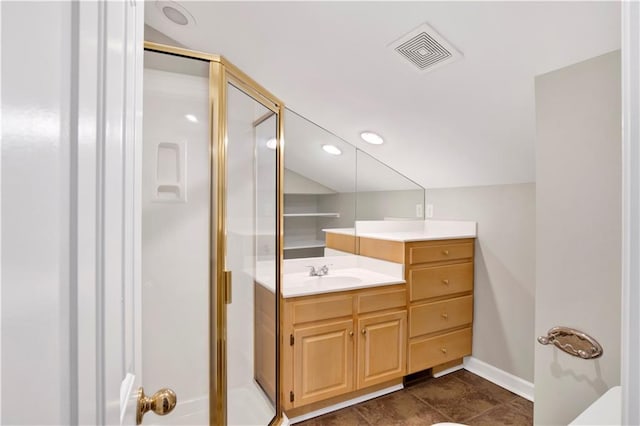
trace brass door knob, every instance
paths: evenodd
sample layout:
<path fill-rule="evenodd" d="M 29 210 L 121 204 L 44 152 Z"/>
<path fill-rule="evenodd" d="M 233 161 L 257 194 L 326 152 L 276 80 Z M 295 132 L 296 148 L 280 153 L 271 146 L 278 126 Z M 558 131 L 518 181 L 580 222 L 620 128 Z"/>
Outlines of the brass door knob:
<path fill-rule="evenodd" d="M 144 392 L 143 387 L 140 387 L 138 392 L 136 422 L 137 426 L 141 424 L 145 413 L 151 410 L 158 415 L 165 415 L 171 412 L 175 408 L 177 401 L 177 397 L 174 391 L 168 388 L 163 388 L 156 392 L 151 397 L 147 397 Z"/>

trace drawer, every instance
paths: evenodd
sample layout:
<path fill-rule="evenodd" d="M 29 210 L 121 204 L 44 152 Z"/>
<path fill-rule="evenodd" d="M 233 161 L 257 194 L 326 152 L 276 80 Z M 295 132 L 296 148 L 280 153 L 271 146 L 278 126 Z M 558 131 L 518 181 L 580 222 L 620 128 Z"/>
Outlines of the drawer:
<path fill-rule="evenodd" d="M 390 289 L 370 291 L 364 293 L 357 296 L 357 310 L 359 314 L 389 309 L 398 308 L 405 309 L 407 303 L 406 298 L 406 291 L 403 284 L 403 287 Z"/>
<path fill-rule="evenodd" d="M 473 317 L 473 296 L 465 296 L 443 301 L 423 304 L 410 307 L 409 314 L 409 337 L 414 337 L 465 325 L 471 324 Z"/>
<path fill-rule="evenodd" d="M 411 302 L 430 298 L 444 296 L 473 290 L 473 275 L 474 271 L 473 262 L 466 263 L 434 267 L 413 269 L 409 271 L 408 281 L 409 285 L 409 294 Z"/>
<path fill-rule="evenodd" d="M 297 324 L 314 321 L 317 321 L 347 316 L 351 316 L 353 312 L 353 297 L 350 295 L 342 295 L 338 296 L 323 296 L 311 297 L 304 300 L 293 302 L 292 311 L 292 318 L 293 324 Z"/>
<path fill-rule="evenodd" d="M 410 374 L 445 363 L 471 354 L 472 342 L 472 332 L 470 327 L 465 329 L 426 339 L 414 339 L 410 341 L 408 353 L 408 369 L 407 374 Z"/>
<path fill-rule="evenodd" d="M 421 263 L 442 261 L 472 258 L 474 253 L 474 242 L 465 242 L 463 243 L 441 244 L 437 245 L 419 246 L 413 246 L 409 247 L 409 254 L 408 261 L 409 265 L 419 264 Z"/>

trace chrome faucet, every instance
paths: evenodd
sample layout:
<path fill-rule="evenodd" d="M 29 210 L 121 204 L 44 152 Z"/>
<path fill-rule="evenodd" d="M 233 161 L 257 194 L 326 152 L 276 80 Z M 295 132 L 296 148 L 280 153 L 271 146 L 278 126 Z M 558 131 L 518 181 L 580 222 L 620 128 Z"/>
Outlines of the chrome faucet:
<path fill-rule="evenodd" d="M 322 266 L 317 269 L 313 266 L 306 266 L 311 269 L 310 270 L 309 272 L 309 276 L 316 276 L 320 277 L 328 274 L 329 270 L 328 265 L 324 265 Z"/>

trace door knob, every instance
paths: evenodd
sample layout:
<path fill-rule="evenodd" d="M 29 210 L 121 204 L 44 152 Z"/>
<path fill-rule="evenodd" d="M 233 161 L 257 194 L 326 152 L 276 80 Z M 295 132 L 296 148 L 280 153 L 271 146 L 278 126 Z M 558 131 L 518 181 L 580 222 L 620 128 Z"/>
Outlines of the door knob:
<path fill-rule="evenodd" d="M 168 388 L 163 388 L 156 392 L 151 397 L 147 397 L 144 392 L 143 387 L 140 387 L 138 391 L 136 422 L 137 426 L 141 424 L 145 413 L 151 410 L 158 415 L 165 415 L 171 412 L 175 408 L 177 401 L 177 397 L 174 391 Z"/>

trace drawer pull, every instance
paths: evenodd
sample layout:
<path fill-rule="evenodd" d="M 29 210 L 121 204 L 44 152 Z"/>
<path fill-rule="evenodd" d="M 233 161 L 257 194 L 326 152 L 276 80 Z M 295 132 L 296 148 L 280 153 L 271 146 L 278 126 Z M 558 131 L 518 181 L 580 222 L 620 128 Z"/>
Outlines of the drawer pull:
<path fill-rule="evenodd" d="M 449 285 L 449 280 L 447 279 L 443 279 L 442 282 L 443 284 L 448 285 Z"/>
<path fill-rule="evenodd" d="M 361 331 L 362 334 L 365 335 L 366 335 L 366 329 L 363 328 Z"/>
<path fill-rule="evenodd" d="M 445 348 L 441 348 L 441 352 L 444 354 L 448 353 L 447 352 L 447 349 Z"/>
<path fill-rule="evenodd" d="M 449 254 L 449 250 L 443 250 L 442 253 L 443 255 L 448 256 Z"/>
<path fill-rule="evenodd" d="M 445 311 L 445 313 L 442 313 L 441 315 L 443 319 L 447 320 L 448 319 L 448 315 Z"/>

